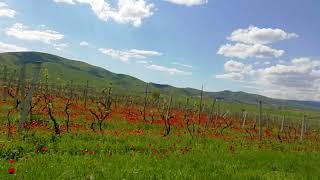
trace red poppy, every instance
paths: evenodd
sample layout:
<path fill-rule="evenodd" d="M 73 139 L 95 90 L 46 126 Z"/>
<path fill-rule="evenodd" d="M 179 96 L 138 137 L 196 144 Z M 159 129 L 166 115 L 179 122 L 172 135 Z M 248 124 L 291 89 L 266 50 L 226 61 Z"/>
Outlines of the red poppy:
<path fill-rule="evenodd" d="M 42 146 L 41 151 L 44 152 L 48 151 L 48 148 L 47 147 L 43 147 Z"/>
<path fill-rule="evenodd" d="M 10 167 L 8 170 L 9 175 L 10 174 L 14 174 L 15 172 L 15 168 L 14 167 Z"/>
<path fill-rule="evenodd" d="M 16 161 L 12 159 L 11 160 L 10 158 L 9 163 L 14 163 Z"/>

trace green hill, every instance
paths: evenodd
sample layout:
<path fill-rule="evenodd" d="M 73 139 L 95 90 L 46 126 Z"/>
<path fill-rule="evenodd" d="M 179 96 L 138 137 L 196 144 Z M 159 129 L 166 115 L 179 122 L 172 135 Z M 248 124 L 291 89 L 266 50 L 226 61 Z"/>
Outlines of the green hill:
<path fill-rule="evenodd" d="M 49 72 L 49 81 L 55 83 L 66 83 L 72 80 L 77 84 L 85 85 L 87 80 L 88 80 L 91 86 L 102 87 L 107 87 L 111 81 L 115 87 L 115 88 L 124 89 L 135 87 L 144 86 L 144 82 L 136 78 L 129 76 L 121 74 L 116 74 L 104 69 L 99 67 L 93 66 L 84 62 L 71 60 L 53 55 L 44 53 L 32 52 L 19 52 L 15 53 L 0 53 L 0 65 L 2 66 L 6 65 L 10 69 L 15 69 L 19 70 L 23 62 L 42 61 L 42 69 L 47 68 Z M 27 70 L 28 77 L 31 77 L 31 65 L 27 65 L 28 72 Z"/>
<path fill-rule="evenodd" d="M 0 64 L 2 68 L 5 64 L 9 70 L 15 69 L 18 70 L 23 62 L 33 62 L 38 61 L 42 62 L 42 69 L 47 68 L 49 72 L 49 78 L 50 82 L 59 83 L 66 83 L 73 79 L 74 84 L 85 85 L 87 80 L 89 81 L 90 85 L 100 88 L 107 87 L 111 81 L 117 92 L 137 92 L 141 93 L 144 91 L 145 83 L 141 80 L 127 75 L 114 73 L 102 68 L 98 67 L 79 61 L 70 60 L 65 58 L 49 54 L 37 52 L 13 52 L 11 53 L 0 53 Z M 204 92 L 205 97 L 214 97 L 222 99 L 227 102 L 238 103 L 256 104 L 258 100 L 262 100 L 266 104 L 272 106 L 285 106 L 297 108 L 304 108 L 318 110 L 320 109 L 320 102 L 306 101 L 283 100 L 270 98 L 264 96 L 242 92 L 223 91 L 221 92 Z M 166 85 L 151 83 L 150 85 L 152 90 L 157 90 L 168 93 L 172 88 L 175 93 L 181 96 L 189 96 L 198 97 L 200 93 L 200 90 L 189 88 L 178 88 Z M 28 77 L 30 77 L 32 65 L 27 66 L 28 72 L 27 70 Z M 1 72 L 1 74 L 1 79 L 3 76 Z"/>

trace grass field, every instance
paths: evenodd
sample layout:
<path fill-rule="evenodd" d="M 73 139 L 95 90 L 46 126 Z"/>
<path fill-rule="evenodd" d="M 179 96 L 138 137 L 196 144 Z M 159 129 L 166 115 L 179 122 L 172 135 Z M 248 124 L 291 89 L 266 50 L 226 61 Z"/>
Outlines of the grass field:
<path fill-rule="evenodd" d="M 104 126 L 105 130 L 101 132 L 93 132 L 82 127 L 73 127 L 71 133 L 66 133 L 59 137 L 52 135 L 48 129 L 41 127 L 36 128 L 23 135 L 16 135 L 9 139 L 2 132 L 0 144 L 1 148 L 0 179 L 132 179 L 318 179 L 320 175 L 320 145 L 308 141 L 301 143 L 282 143 L 268 139 L 261 141 L 242 139 L 240 134 L 236 134 L 230 131 L 226 132 L 224 136 L 214 136 L 204 135 L 198 136 L 193 139 L 182 129 L 176 127 L 171 135 L 167 137 L 162 137 L 162 126 L 139 123 L 130 123 L 118 117 L 115 117 Z M 8 173 L 8 167 L 14 167 L 16 171 L 13 175 Z M 8 161 L 14 159 L 13 164 Z"/>
<path fill-rule="evenodd" d="M 319 115 L 317 111 L 289 108 L 284 110 L 269 106 L 264 106 L 260 112 L 256 105 L 229 103 L 221 101 L 217 101 L 213 109 L 211 105 L 212 100 L 206 98 L 202 101 L 197 97 L 191 98 L 189 104 L 185 104 L 186 97 L 159 94 L 157 98 L 151 94 L 149 97 L 112 94 L 112 87 L 101 93 L 89 95 L 67 89 L 62 92 L 50 88 L 45 84 L 35 91 L 28 104 L 26 95 L 21 95 L 16 87 L 2 88 L 3 101 L 0 101 L 0 179 L 101 179 L 300 179 L 320 179 L 320 143 L 319 122 L 314 119 L 303 119 L 304 115 L 310 117 Z M 244 108 L 249 114 L 245 121 L 242 114 Z M 281 126 L 281 117 L 285 112 L 287 118 Z M 261 115 L 258 121 L 257 114 Z M 283 124 L 283 130 L 279 129 Z"/>

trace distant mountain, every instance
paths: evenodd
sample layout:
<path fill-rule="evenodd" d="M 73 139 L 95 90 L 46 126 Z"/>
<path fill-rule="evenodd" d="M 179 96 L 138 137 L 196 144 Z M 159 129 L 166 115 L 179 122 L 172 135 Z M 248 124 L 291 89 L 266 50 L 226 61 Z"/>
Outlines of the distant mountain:
<path fill-rule="evenodd" d="M 33 62 L 37 61 L 42 62 L 42 67 L 48 69 L 50 82 L 61 83 L 66 83 L 72 80 L 77 84 L 85 84 L 88 79 L 90 85 L 100 88 L 107 87 L 112 81 L 112 85 L 116 88 L 118 92 L 136 93 L 137 92 L 142 93 L 146 84 L 145 82 L 141 80 L 128 75 L 113 73 L 105 69 L 98 67 L 79 61 L 71 60 L 61 57 L 49 54 L 37 52 L 13 52 L 9 53 L 0 53 L 0 65 L 2 66 L 6 65 L 10 69 L 17 69 L 17 71 L 23 62 Z M 283 100 L 279 99 L 275 99 L 255 94 L 251 94 L 243 92 L 222 91 L 220 92 L 204 92 L 204 96 L 209 97 L 213 97 L 223 99 L 228 102 L 239 103 L 257 104 L 258 100 L 261 100 L 265 104 L 272 106 L 285 106 L 297 108 L 320 110 L 320 102 L 310 101 Z M 172 86 L 153 83 L 149 83 L 152 90 L 156 90 L 167 93 L 172 90 L 177 94 L 184 96 L 189 96 L 198 97 L 200 94 L 200 90 L 191 88 L 177 88 Z M 30 75 L 32 66 L 27 66 L 29 76 Z M 1 78 L 3 76 L 1 72 Z"/>

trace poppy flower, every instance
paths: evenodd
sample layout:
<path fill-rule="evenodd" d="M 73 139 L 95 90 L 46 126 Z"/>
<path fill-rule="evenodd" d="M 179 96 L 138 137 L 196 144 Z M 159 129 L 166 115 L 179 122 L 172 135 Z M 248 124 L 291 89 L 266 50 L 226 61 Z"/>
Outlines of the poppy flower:
<path fill-rule="evenodd" d="M 8 170 L 9 175 L 10 174 L 14 174 L 15 172 L 15 168 L 14 167 L 10 167 Z"/>
<path fill-rule="evenodd" d="M 14 163 L 16 161 L 12 159 L 11 160 L 10 158 L 9 163 Z"/>
<path fill-rule="evenodd" d="M 42 146 L 41 151 L 44 152 L 48 151 L 48 148 L 47 147 L 43 147 Z"/>

